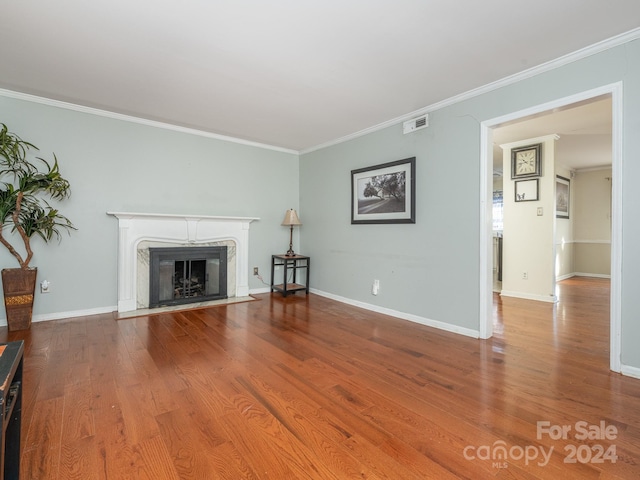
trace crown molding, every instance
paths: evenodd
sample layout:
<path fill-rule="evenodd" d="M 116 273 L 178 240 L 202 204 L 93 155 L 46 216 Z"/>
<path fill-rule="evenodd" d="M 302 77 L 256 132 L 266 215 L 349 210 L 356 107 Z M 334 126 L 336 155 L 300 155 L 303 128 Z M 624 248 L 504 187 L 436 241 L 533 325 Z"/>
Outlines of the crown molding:
<path fill-rule="evenodd" d="M 640 38 L 640 27 L 586 47 L 545 63 L 539 65 L 477 88 L 449 98 L 412 112 L 351 134 L 316 146 L 300 150 L 299 154 L 304 154 L 323 149 L 335 145 L 381 130 L 388 127 L 400 124 L 417 116 L 423 115 L 484 94 L 552 70 L 621 45 Z"/>
<path fill-rule="evenodd" d="M 142 118 L 118 113 L 110 111 L 52 99 L 35 95 L 18 92 L 6 89 L 0 89 L 0 96 L 37 103 L 45 105 L 99 116 L 143 125 L 208 138 L 264 149 L 297 155 L 300 153 L 296 150 L 290 149 L 246 140 L 205 131 L 152 120 Z"/>
<path fill-rule="evenodd" d="M 574 170 L 576 174 L 580 173 L 584 173 L 597 171 L 612 170 L 612 164 L 608 163 L 610 164 L 606 164 L 588 167 L 583 168 L 579 168 Z"/>

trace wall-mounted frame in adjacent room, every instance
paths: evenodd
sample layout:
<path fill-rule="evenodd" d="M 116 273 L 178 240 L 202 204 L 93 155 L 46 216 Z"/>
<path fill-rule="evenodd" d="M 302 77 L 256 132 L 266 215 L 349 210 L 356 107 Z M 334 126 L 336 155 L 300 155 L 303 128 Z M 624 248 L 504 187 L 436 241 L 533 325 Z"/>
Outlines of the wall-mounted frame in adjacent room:
<path fill-rule="evenodd" d="M 535 201 L 539 201 L 539 185 L 537 177 L 536 179 L 523 180 L 515 181 L 515 202 Z"/>
<path fill-rule="evenodd" d="M 555 192 L 556 196 L 555 205 L 556 218 L 570 219 L 570 179 L 560 176 L 556 176 Z"/>

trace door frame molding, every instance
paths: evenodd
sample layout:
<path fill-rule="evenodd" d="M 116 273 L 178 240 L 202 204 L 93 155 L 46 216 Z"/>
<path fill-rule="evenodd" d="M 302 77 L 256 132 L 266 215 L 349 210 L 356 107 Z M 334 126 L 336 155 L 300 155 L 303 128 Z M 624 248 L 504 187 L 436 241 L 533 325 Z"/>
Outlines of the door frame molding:
<path fill-rule="evenodd" d="M 493 335 L 493 277 L 492 272 L 493 258 L 492 239 L 493 235 L 492 222 L 493 157 L 493 129 L 501 124 L 594 98 L 603 95 L 610 95 L 612 99 L 612 206 L 611 257 L 610 339 L 610 370 L 621 373 L 621 315 L 622 245 L 622 164 L 623 82 L 614 83 L 494 118 L 481 122 L 480 209 L 479 236 L 480 240 L 480 261 L 479 330 L 480 338 L 487 339 Z"/>

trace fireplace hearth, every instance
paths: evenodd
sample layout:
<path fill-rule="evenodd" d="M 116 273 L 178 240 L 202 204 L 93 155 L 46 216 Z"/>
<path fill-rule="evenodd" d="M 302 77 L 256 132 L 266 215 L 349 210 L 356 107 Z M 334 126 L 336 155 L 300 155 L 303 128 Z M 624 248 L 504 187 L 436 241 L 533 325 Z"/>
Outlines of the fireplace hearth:
<path fill-rule="evenodd" d="M 150 308 L 222 299 L 227 298 L 227 246 L 212 246 L 208 247 L 183 247 L 149 248 L 149 304 Z"/>

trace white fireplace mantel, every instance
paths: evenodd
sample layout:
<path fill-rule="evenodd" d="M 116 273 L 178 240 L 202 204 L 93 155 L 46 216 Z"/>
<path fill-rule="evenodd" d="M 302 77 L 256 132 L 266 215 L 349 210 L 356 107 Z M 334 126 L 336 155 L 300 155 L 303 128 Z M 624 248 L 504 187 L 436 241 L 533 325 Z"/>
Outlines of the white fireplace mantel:
<path fill-rule="evenodd" d="M 248 255 L 250 222 L 260 219 L 252 217 L 236 217 L 118 212 L 106 212 L 118 218 L 119 226 L 118 253 L 118 312 L 129 312 L 137 309 L 137 290 L 136 286 L 137 270 L 137 246 L 143 241 L 161 242 L 181 244 L 201 244 L 218 241 L 231 240 L 236 243 L 236 297 L 248 296 L 249 292 L 248 282 L 249 276 Z"/>

